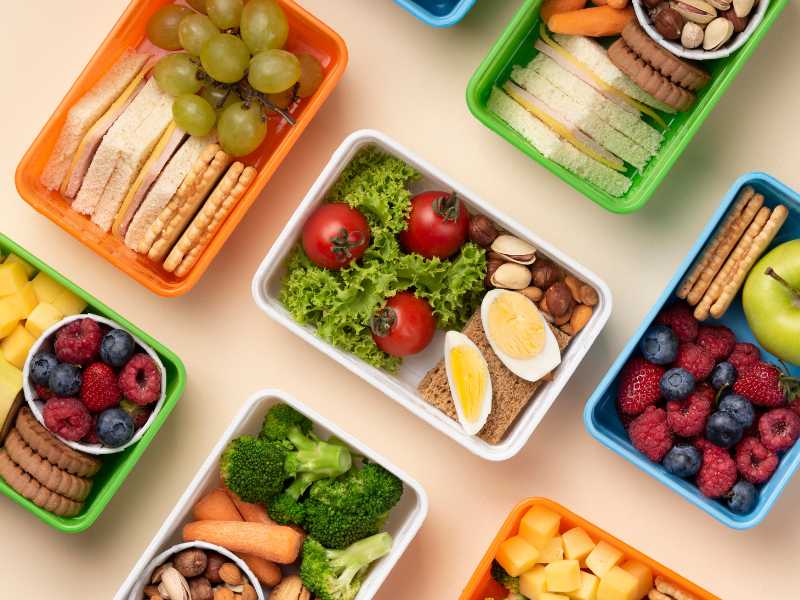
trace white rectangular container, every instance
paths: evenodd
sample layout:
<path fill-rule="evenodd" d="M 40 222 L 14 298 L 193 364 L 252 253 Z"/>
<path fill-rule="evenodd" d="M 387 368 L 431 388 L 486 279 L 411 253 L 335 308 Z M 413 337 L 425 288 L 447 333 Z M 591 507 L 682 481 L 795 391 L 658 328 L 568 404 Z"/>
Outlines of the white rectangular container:
<path fill-rule="evenodd" d="M 441 172 L 426 161 L 383 134 L 373 130 L 360 130 L 350 135 L 337 150 L 285 227 L 257 270 L 252 283 L 254 301 L 269 316 L 335 360 L 379 389 L 437 429 L 480 457 L 494 461 L 506 460 L 516 455 L 524 446 L 606 324 L 612 308 L 612 297 L 608 286 L 596 275 L 518 223 L 501 214 L 489 204 Z M 423 176 L 412 185 L 412 193 L 434 189 L 453 190 L 466 203 L 472 213 L 484 214 L 508 232 L 533 244 L 539 251 L 594 288 L 600 299 L 588 324 L 571 342 L 564 354 L 553 380 L 543 385 L 509 430 L 501 443 L 494 445 L 465 433 L 459 424 L 425 401 L 417 391 L 417 385 L 429 369 L 433 368 L 442 357 L 444 332 L 439 331 L 427 349 L 418 355 L 406 358 L 397 374 L 391 374 L 366 363 L 352 354 L 342 351 L 320 338 L 312 327 L 298 324 L 280 302 L 279 294 L 286 271 L 285 262 L 300 239 L 303 226 L 309 216 L 325 199 L 329 190 L 355 155 L 365 146 L 374 146 L 405 161 Z"/>
<path fill-rule="evenodd" d="M 126 580 L 114 596 L 114 600 L 142 600 L 132 593 L 141 578 L 147 576 L 146 566 L 162 551 L 182 541 L 181 532 L 184 524 L 192 520 L 192 508 L 199 498 L 220 485 L 218 460 L 230 440 L 241 435 L 256 435 L 260 430 L 263 419 L 270 407 L 278 403 L 285 403 L 293 407 L 314 422 L 314 431 L 323 437 L 336 436 L 344 442 L 355 452 L 384 467 L 402 480 L 405 488 L 401 501 L 392 511 L 385 530 L 392 535 L 394 541 L 392 551 L 373 565 L 355 600 L 371 600 L 419 530 L 428 513 L 428 497 L 420 484 L 379 454 L 366 446 L 325 418 L 280 390 L 266 389 L 258 392 L 251 397 L 225 432 L 200 469 L 179 501 L 134 567 Z M 264 589 L 264 597 L 269 599 L 269 589 Z"/>

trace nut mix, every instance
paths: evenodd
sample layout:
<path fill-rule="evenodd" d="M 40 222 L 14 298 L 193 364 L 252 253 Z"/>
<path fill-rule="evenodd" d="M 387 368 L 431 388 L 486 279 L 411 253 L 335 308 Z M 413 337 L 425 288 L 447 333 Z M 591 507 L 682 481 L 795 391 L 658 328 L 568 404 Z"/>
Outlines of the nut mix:
<path fill-rule="evenodd" d="M 218 553 L 198 548 L 189 548 L 174 555 L 171 560 L 157 567 L 151 575 L 149 585 L 144 588 L 143 600 L 256 600 L 257 596 L 254 587 L 247 581 L 238 566 Z"/>

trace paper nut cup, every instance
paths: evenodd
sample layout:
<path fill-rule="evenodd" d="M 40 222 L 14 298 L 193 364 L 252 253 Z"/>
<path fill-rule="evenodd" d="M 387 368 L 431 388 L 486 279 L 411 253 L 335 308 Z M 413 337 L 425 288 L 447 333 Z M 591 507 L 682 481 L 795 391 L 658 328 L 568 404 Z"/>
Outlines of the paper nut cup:
<path fill-rule="evenodd" d="M 116 322 L 95 314 L 81 314 L 65 318 L 47 329 L 33 345 L 26 359 L 23 370 L 23 388 L 26 401 L 37 420 L 46 428 L 42 412 L 45 402 L 38 399 L 37 395 L 30 380 L 30 364 L 34 356 L 43 348 L 51 346 L 56 332 L 69 323 L 86 318 L 90 318 L 95 321 L 113 328 L 127 330 Z M 154 421 L 165 401 L 166 393 L 166 369 L 156 352 L 135 335 L 131 334 L 137 345 L 155 361 L 161 374 L 161 394 L 147 422 L 136 432 L 131 440 L 122 446 L 114 448 L 104 446 L 100 444 L 88 444 L 67 440 L 52 432 L 61 442 L 74 449 L 91 455 L 108 455 L 122 452 L 139 441 Z"/>

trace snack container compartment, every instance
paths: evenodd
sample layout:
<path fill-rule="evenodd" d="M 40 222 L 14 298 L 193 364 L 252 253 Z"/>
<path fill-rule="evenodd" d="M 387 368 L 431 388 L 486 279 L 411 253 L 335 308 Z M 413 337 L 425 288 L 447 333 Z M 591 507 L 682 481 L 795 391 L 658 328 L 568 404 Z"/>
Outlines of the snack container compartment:
<path fill-rule="evenodd" d="M 0 233 L 0 251 L 4 255 L 12 252 L 87 302 L 86 312 L 108 319 L 127 331 L 156 353 L 165 370 L 163 406 L 155 413 L 151 423 L 138 441 L 121 452 L 101 457 L 104 465 L 93 478 L 92 491 L 85 503 L 84 510 L 77 517 L 67 518 L 59 517 L 38 507 L 11 488 L 6 482 L 0 479 L 0 491 L 49 525 L 63 532 L 74 533 L 83 531 L 91 527 L 117 492 L 161 428 L 182 395 L 186 382 L 186 372 L 182 361 L 171 351 L 103 303 L 70 281 L 10 239 Z"/>
<path fill-rule="evenodd" d="M 727 213 L 742 188 L 749 185 L 765 196 L 765 207 L 783 203 L 789 210 L 789 217 L 770 248 L 800 236 L 800 195 L 775 179 L 763 173 L 750 173 L 740 178 L 732 187 L 716 212 L 711 218 L 687 257 L 641 325 L 628 342 L 585 406 L 584 417 L 585 425 L 590 434 L 604 445 L 619 454 L 690 502 L 731 528 L 742 529 L 752 528 L 764 519 L 800 465 L 800 444 L 796 444 L 782 456 L 779 466 L 769 481 L 761 487 L 758 503 L 751 513 L 740 515 L 728 510 L 721 502 L 704 497 L 692 482 L 671 475 L 660 465 L 650 461 L 633 447 L 617 415 L 616 400 L 619 373 L 627 362 L 637 351 L 639 341 L 662 309 L 677 299 L 675 292 Z M 725 325 L 735 333 L 738 341 L 758 344 L 748 326 L 743 312 L 740 292 L 731 307 L 721 320 L 710 320 L 709 323 Z M 762 359 L 777 364 L 777 359 L 762 349 Z M 800 368 L 795 366 L 790 368 L 792 375 L 800 375 Z"/>
<path fill-rule="evenodd" d="M 343 142 L 293 215 L 260 265 L 253 279 L 252 290 L 256 304 L 269 316 L 352 372 L 361 377 L 425 421 L 478 456 L 491 461 L 508 460 L 520 451 L 572 375 L 608 320 L 612 305 L 611 293 L 605 282 L 590 271 L 520 224 L 510 219 L 414 153 L 378 131 L 362 130 L 352 134 Z M 397 374 L 392 374 L 372 366 L 322 340 L 312 328 L 298 324 L 279 301 L 279 294 L 285 273 L 285 262 L 300 238 L 303 226 L 308 217 L 325 199 L 328 191 L 351 160 L 361 149 L 370 146 L 400 158 L 416 169 L 423 177 L 412 185 L 412 193 L 433 189 L 453 190 L 466 203 L 471 212 L 484 214 L 509 233 L 529 242 L 565 269 L 594 288 L 600 299 L 588 324 L 572 341 L 564 353 L 553 380 L 537 391 L 536 398 L 523 410 L 500 444 L 490 444 L 463 432 L 461 426 L 424 400 L 417 391 L 417 385 L 428 370 L 440 360 L 444 334 L 439 330 L 428 348 L 419 354 L 406 359 Z"/>
<path fill-rule="evenodd" d="M 256 167 L 258 171 L 256 178 L 225 220 L 195 265 L 184 278 L 179 278 L 163 270 L 161 266 L 132 251 L 118 237 L 105 233 L 87 218 L 71 210 L 69 203 L 58 193 L 49 191 L 41 185 L 39 179 L 71 106 L 99 80 L 125 50 L 147 42 L 144 30 L 150 17 L 163 5 L 171 4 L 174 0 L 133 0 L 45 125 L 24 156 L 16 170 L 16 185 L 20 195 L 34 208 L 119 269 L 156 294 L 172 297 L 184 294 L 194 287 L 233 231 L 259 196 L 274 173 L 337 85 L 346 67 L 348 56 L 346 45 L 339 35 L 292 0 L 278 0 L 289 21 L 290 33 L 286 48 L 293 51 L 310 53 L 320 61 L 324 69 L 324 78 L 319 88 L 311 98 L 303 100 L 295 112 L 296 124 L 290 127 L 281 121 L 270 118 L 270 131 L 264 143 L 243 161 Z"/>
<path fill-rule="evenodd" d="M 619 540 L 596 525 L 582 518 L 556 502 L 545 498 L 530 498 L 523 501 L 514 508 L 498 532 L 460 596 L 458 600 L 484 600 L 496 593 L 500 593 L 504 588 L 498 590 L 491 577 L 491 566 L 500 545 L 507 539 L 517 534 L 521 519 L 529 509 L 535 506 L 547 508 L 561 516 L 562 529 L 577 527 L 583 528 L 595 542 L 604 541 L 614 546 L 623 552 L 626 559 L 634 559 L 647 565 L 653 572 L 654 576 L 660 575 L 674 583 L 700 600 L 720 600 L 718 597 L 703 589 L 632 547 Z"/>
<path fill-rule="evenodd" d="M 460 22 L 473 7 L 477 0 L 395 0 L 396 3 L 425 23 L 431 26 L 441 28 L 451 27 Z"/>
<path fill-rule="evenodd" d="M 181 542 L 181 533 L 183 525 L 190 520 L 193 506 L 197 500 L 219 485 L 219 458 L 227 444 L 234 438 L 246 434 L 257 434 L 267 410 L 276 403 L 288 404 L 314 421 L 314 431 L 324 438 L 330 435 L 336 436 L 357 453 L 385 467 L 403 481 L 405 489 L 401 502 L 394 508 L 385 529 L 392 535 L 394 541 L 392 551 L 373 565 L 355 600 L 369 600 L 375 596 L 379 588 L 417 533 L 426 517 L 428 510 L 428 497 L 421 485 L 394 465 L 325 418 L 283 392 L 275 389 L 265 389 L 255 393 L 246 403 L 217 443 L 160 529 L 132 569 L 128 577 L 114 596 L 114 600 L 141 600 L 139 584 L 148 573 L 149 566 L 163 550 Z"/>
<path fill-rule="evenodd" d="M 741 48 L 733 55 L 703 64 L 712 74 L 712 82 L 699 93 L 697 103 L 688 111 L 669 117 L 662 146 L 643 171 L 630 174 L 633 184 L 624 196 L 617 198 L 598 188 L 544 156 L 529 142 L 493 113 L 487 105 L 492 86 L 506 82 L 514 65 L 526 65 L 539 52 L 534 48 L 541 22 L 539 14 L 543 0 L 526 0 L 469 81 L 466 95 L 469 109 L 479 121 L 574 188 L 602 207 L 614 213 L 630 213 L 640 210 L 649 200 L 718 102 L 722 97 L 788 3 L 788 0 L 772 0 L 764 17 Z"/>

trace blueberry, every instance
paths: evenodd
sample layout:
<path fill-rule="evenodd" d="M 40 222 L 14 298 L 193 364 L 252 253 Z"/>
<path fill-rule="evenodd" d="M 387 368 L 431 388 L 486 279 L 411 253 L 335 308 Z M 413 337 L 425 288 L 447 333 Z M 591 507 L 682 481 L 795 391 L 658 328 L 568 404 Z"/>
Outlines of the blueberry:
<path fill-rule="evenodd" d="M 96 429 L 97 436 L 104 445 L 115 448 L 122 446 L 131 440 L 134 434 L 134 424 L 130 415 L 125 411 L 119 408 L 113 408 L 105 411 L 100 414 L 97 420 Z"/>
<path fill-rule="evenodd" d="M 82 380 L 82 376 L 80 368 L 74 365 L 62 363 L 54 367 L 51 372 L 48 381 L 48 386 L 55 395 L 63 398 L 76 396 L 81 388 Z"/>
<path fill-rule="evenodd" d="M 750 401 L 742 396 L 735 394 L 731 394 L 722 399 L 719 405 L 719 410 L 730 414 L 739 424 L 744 429 L 751 427 L 755 419 L 755 413 L 754 408 Z"/>
<path fill-rule="evenodd" d="M 686 478 L 695 475 L 700 469 L 702 460 L 702 456 L 699 450 L 693 446 L 685 444 L 678 444 L 672 448 L 663 460 L 663 466 L 670 473 L 679 477 Z"/>
<path fill-rule="evenodd" d="M 48 386 L 51 372 L 59 363 L 55 355 L 49 352 L 40 352 L 35 355 L 30 364 L 30 378 L 36 385 Z"/>
<path fill-rule="evenodd" d="M 648 330 L 640 341 L 640 349 L 645 359 L 649 362 L 659 365 L 666 365 L 674 362 L 677 355 L 678 347 L 678 340 L 676 334 L 668 327 L 664 325 L 655 325 Z"/>
<path fill-rule="evenodd" d="M 712 414 L 709 418 L 706 425 L 706 438 L 714 444 L 723 448 L 729 448 L 741 440 L 744 429 L 742 425 L 728 412 L 719 411 Z"/>
<path fill-rule="evenodd" d="M 725 361 L 716 365 L 713 370 L 710 377 L 710 383 L 714 389 L 719 390 L 725 387 L 732 387 L 737 378 L 737 369 L 729 362 Z"/>
<path fill-rule="evenodd" d="M 745 480 L 739 480 L 733 487 L 726 497 L 727 504 L 730 510 L 738 514 L 746 514 L 751 512 L 754 508 L 758 499 L 758 492 L 753 484 Z"/>
<path fill-rule="evenodd" d="M 126 364 L 133 354 L 136 348 L 136 344 L 132 336 L 126 331 L 119 329 L 113 329 L 104 336 L 101 343 L 100 352 L 101 361 L 113 367 L 120 368 Z"/>
<path fill-rule="evenodd" d="M 669 370 L 661 377 L 660 384 L 660 390 L 663 397 L 669 401 L 679 401 L 685 399 L 691 394 L 695 386 L 695 380 L 692 374 L 682 368 L 674 368 Z"/>

